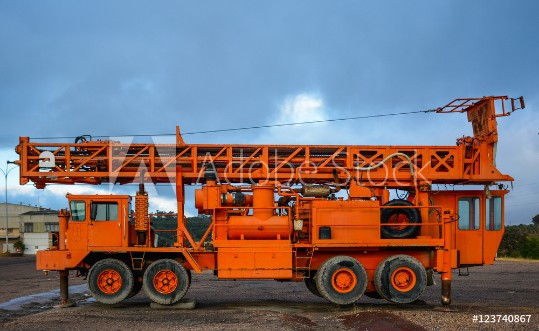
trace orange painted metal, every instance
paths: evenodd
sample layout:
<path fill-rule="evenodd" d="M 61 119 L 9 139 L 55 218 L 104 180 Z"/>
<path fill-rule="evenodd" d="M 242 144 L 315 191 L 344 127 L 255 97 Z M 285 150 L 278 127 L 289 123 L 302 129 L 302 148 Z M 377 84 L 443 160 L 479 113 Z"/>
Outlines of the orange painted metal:
<path fill-rule="evenodd" d="M 121 289 L 122 283 L 122 278 L 120 274 L 116 270 L 110 269 L 102 270 L 97 277 L 97 285 L 100 291 L 106 294 L 111 295 L 117 293 Z"/>
<path fill-rule="evenodd" d="M 135 231 L 147 231 L 149 227 L 148 209 L 149 203 L 148 196 L 146 192 L 137 192 L 135 199 Z"/>
<path fill-rule="evenodd" d="M 414 288 L 417 281 L 415 273 L 413 270 L 407 267 L 401 267 L 394 270 L 390 278 L 392 284 L 394 288 L 400 292 L 407 292 Z"/>
<path fill-rule="evenodd" d="M 255 245 L 246 242 L 236 241 L 230 244 L 237 247 L 224 247 L 214 242 L 215 247 L 220 246 L 217 256 L 217 269 L 218 277 L 224 279 L 291 279 L 293 275 L 292 252 L 292 247 L 289 242 L 283 241 L 272 242 L 268 240 L 265 246 Z"/>
<path fill-rule="evenodd" d="M 353 290 L 357 283 L 357 277 L 351 269 L 347 268 L 340 268 L 334 272 L 331 278 L 331 283 L 333 287 L 337 292 L 342 293 L 348 293 Z"/>
<path fill-rule="evenodd" d="M 176 167 L 182 167 L 181 179 L 184 185 L 200 182 L 207 166 L 211 164 L 218 176 L 220 182 L 239 183 L 251 180 L 262 181 L 325 183 L 335 178 L 334 169 L 340 182 L 346 182 L 353 178 L 361 178 L 363 172 L 357 169 L 375 165 L 395 153 L 405 154 L 412 160 L 412 166 L 402 155 L 391 158 L 384 166 L 371 170 L 364 179 L 372 186 L 393 187 L 412 184 L 411 167 L 416 173 L 417 180 L 421 183 L 438 184 L 482 184 L 500 181 L 512 181 L 511 177 L 500 173 L 495 166 L 494 145 L 497 141 L 496 116 L 506 116 L 509 112 L 496 113 L 495 102 L 503 102 L 508 97 L 486 97 L 477 99 L 458 99 L 436 111 L 441 112 L 467 112 L 474 129 L 475 139 L 459 139 L 457 146 L 342 146 L 320 145 L 252 145 L 154 144 L 125 144 L 115 141 L 87 141 L 79 143 L 45 143 L 33 142 L 27 137 L 21 137 L 16 150 L 19 155 L 20 177 L 21 185 L 32 181 L 39 189 L 50 183 L 72 184 L 76 183 L 99 184 L 108 182 L 121 184 L 136 182 L 142 173 L 154 183 L 175 182 L 177 174 Z M 42 161 L 50 161 L 44 166 Z"/>
<path fill-rule="evenodd" d="M 178 283 L 178 279 L 175 273 L 171 270 L 162 270 L 155 274 L 153 281 L 153 285 L 155 289 L 159 292 L 163 294 L 168 294 L 173 292 L 177 287 Z"/>
<path fill-rule="evenodd" d="M 58 216 L 59 220 L 59 231 L 58 242 L 59 240 L 58 246 L 59 250 L 65 250 L 66 248 L 66 235 L 69 216 L 69 214 L 67 210 L 63 209 L 61 209 Z"/>
<path fill-rule="evenodd" d="M 84 259 L 90 252 L 86 250 L 84 251 L 56 250 L 40 250 L 36 252 L 36 270 L 64 270 L 73 269 L 81 265 Z"/>
<path fill-rule="evenodd" d="M 176 181 L 175 164 L 181 165 L 183 184 L 193 184 L 201 181 L 206 164 L 214 164 L 222 181 L 229 183 L 240 183 L 247 180 L 264 181 L 325 183 L 334 179 L 333 170 L 337 171 L 339 180 L 344 182 L 352 178 L 360 178 L 362 173 L 356 167 L 366 167 L 379 163 L 390 155 L 401 153 L 408 155 L 412 160 L 419 181 L 434 184 L 482 184 L 495 181 L 511 181 L 511 177 L 501 174 L 492 164 L 493 159 L 492 148 L 485 144 L 451 146 L 447 147 L 427 146 L 386 147 L 382 146 L 275 146 L 228 145 L 217 149 L 211 145 L 189 145 L 182 147 L 170 145 L 121 144 L 117 143 L 89 142 L 83 144 L 57 144 L 32 142 L 23 136 L 19 143 L 21 175 L 21 185 L 32 182 L 40 189 L 47 184 L 71 184 L 78 183 L 93 184 L 112 183 L 123 184 L 137 181 L 141 169 L 154 169 L 146 174 L 155 183 L 167 183 Z M 409 165 L 403 157 L 395 157 L 384 166 L 369 172 L 365 180 L 377 186 L 396 187 L 412 183 Z M 40 153 L 51 149 L 57 155 L 55 168 L 39 168 Z M 137 150 L 136 156 L 126 160 L 123 154 L 128 150 Z M 80 150 L 80 155 L 75 157 L 70 150 Z M 77 165 L 86 165 L 83 171 Z"/>
<path fill-rule="evenodd" d="M 258 216 L 235 216 L 233 215 L 228 217 L 227 230 L 227 237 L 232 240 L 242 239 L 243 240 L 259 240 L 274 239 L 278 240 L 283 239 L 289 239 L 290 233 L 289 218 L 285 216 L 270 216 L 264 219 L 258 218 Z"/>

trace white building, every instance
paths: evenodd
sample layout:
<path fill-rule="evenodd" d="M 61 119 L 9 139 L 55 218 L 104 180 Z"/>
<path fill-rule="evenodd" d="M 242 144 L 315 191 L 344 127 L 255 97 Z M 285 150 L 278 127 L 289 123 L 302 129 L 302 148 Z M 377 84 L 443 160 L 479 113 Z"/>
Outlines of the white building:
<path fill-rule="evenodd" d="M 58 224 L 57 211 L 35 206 L 7 203 L 7 220 L 8 250 L 15 253 L 14 243 L 21 240 L 25 246 L 24 254 L 34 254 L 38 250 L 48 248 L 53 239 L 57 237 L 59 224 Z M 6 252 L 6 203 L 0 203 L 0 242 L 2 242 L 2 252 Z"/>
<path fill-rule="evenodd" d="M 47 249 L 51 246 L 52 242 L 57 240 L 59 231 L 58 211 L 46 209 L 39 210 L 26 212 L 20 215 L 20 219 L 21 239 L 25 246 L 24 254 L 36 254 L 36 250 L 42 250 Z"/>

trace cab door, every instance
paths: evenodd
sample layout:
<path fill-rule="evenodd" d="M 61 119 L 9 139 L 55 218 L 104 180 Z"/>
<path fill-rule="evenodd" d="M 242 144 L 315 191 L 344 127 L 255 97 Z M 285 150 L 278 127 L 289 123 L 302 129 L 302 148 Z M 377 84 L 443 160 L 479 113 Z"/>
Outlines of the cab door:
<path fill-rule="evenodd" d="M 95 200 L 90 202 L 90 218 L 88 224 L 88 247 L 121 247 L 122 243 L 122 222 L 124 210 L 121 206 L 121 200 Z"/>
<path fill-rule="evenodd" d="M 70 217 L 68 221 L 68 225 L 67 230 L 65 236 L 65 240 L 66 248 L 71 251 L 83 251 L 87 250 L 87 214 L 86 210 L 87 208 L 87 204 L 85 200 L 75 198 L 69 201 L 70 213 Z"/>
<path fill-rule="evenodd" d="M 504 233 L 504 222 L 503 218 L 504 214 L 504 196 L 508 191 L 494 191 L 490 198 L 486 198 L 485 222 L 483 238 L 483 264 L 491 264 L 493 263 Z"/>
<path fill-rule="evenodd" d="M 483 206 L 484 203 L 482 194 L 459 195 L 457 201 L 458 221 L 456 233 L 456 247 L 459 253 L 459 265 L 475 265 L 483 263 L 483 228 L 481 223 Z"/>

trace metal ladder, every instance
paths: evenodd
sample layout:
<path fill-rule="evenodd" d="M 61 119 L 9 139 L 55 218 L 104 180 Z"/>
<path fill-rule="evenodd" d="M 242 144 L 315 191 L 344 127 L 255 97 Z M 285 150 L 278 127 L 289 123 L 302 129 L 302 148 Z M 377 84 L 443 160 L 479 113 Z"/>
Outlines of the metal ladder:
<path fill-rule="evenodd" d="M 142 270 L 144 265 L 145 256 L 146 252 L 142 252 L 141 251 L 142 255 L 141 257 L 135 257 L 133 254 L 137 252 L 130 252 L 130 256 L 132 265 L 132 270 Z"/>
<path fill-rule="evenodd" d="M 314 247 L 310 248 L 308 248 L 306 252 L 306 256 L 298 256 L 298 251 L 296 247 L 294 254 L 295 254 L 295 267 L 296 275 L 301 278 L 309 278 L 310 276 L 311 267 L 311 263 L 314 253 Z"/>

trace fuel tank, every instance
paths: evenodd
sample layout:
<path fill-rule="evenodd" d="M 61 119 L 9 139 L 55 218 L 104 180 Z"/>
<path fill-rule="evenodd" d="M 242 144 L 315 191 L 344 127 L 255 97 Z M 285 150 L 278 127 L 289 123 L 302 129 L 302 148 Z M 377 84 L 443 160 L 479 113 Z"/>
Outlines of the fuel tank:
<path fill-rule="evenodd" d="M 252 215 L 242 216 L 233 215 L 228 217 L 228 238 L 233 240 L 240 239 L 288 239 L 291 230 L 288 216 L 275 216 L 274 187 L 265 185 L 255 185 L 253 188 L 253 211 Z"/>
<path fill-rule="evenodd" d="M 257 218 L 257 216 L 230 216 L 228 219 L 228 239 L 233 240 L 238 240 L 242 239 L 247 240 L 254 240 L 261 239 L 272 240 L 289 239 L 289 235 L 291 230 L 289 227 L 288 216 L 274 216 L 264 219 Z"/>

